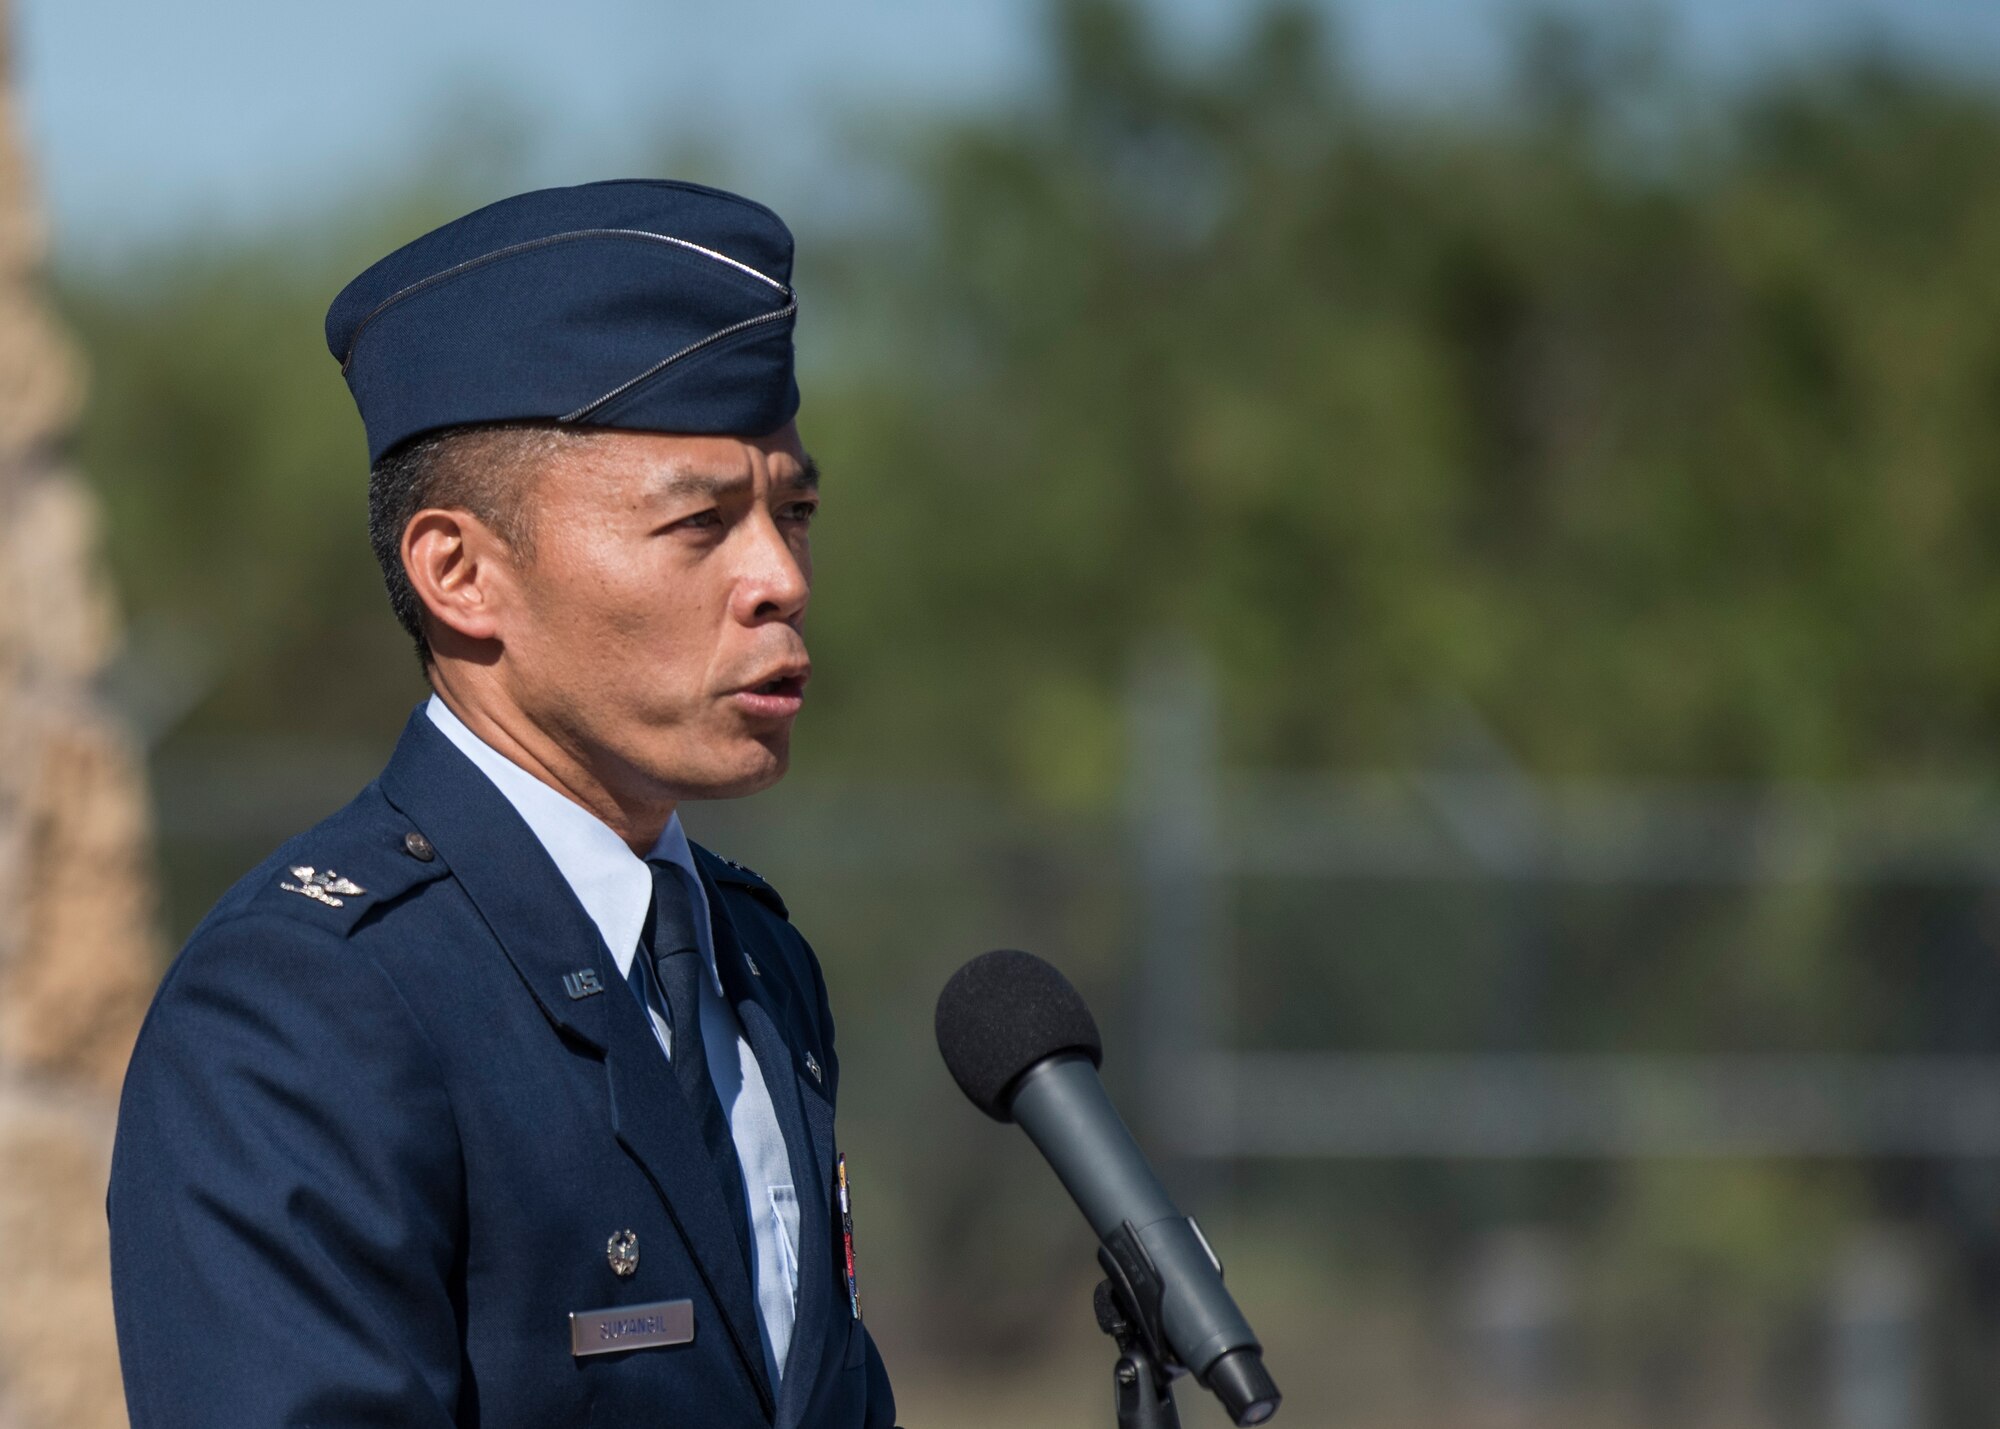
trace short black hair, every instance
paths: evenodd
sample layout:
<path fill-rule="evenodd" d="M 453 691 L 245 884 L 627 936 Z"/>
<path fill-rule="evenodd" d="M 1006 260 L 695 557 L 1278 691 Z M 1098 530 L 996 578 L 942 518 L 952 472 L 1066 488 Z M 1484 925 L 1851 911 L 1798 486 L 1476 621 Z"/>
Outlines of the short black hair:
<path fill-rule="evenodd" d="M 428 673 L 432 655 L 422 624 L 424 610 L 401 560 L 401 541 L 410 521 L 421 510 L 438 507 L 464 509 L 500 536 L 522 559 L 532 559 L 533 528 L 530 489 L 539 462 L 571 442 L 587 439 L 584 434 L 550 421 L 459 425 L 424 433 L 390 449 L 371 467 L 369 485 L 369 536 L 396 619 L 414 643 L 419 660 Z"/>

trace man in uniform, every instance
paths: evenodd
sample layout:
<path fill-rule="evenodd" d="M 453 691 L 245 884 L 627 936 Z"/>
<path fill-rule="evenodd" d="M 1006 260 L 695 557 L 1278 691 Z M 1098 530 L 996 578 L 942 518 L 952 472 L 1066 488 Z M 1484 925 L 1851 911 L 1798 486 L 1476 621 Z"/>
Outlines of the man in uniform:
<path fill-rule="evenodd" d="M 397 614 L 417 643 L 434 696 L 414 713 L 384 773 L 337 815 L 286 845 L 220 900 L 166 976 L 133 1057 L 121 1108 L 109 1200 L 119 1347 L 134 1429 L 638 1426 L 877 1429 L 895 1416 L 887 1375 L 859 1317 L 834 1121 L 839 1066 L 821 971 L 777 894 L 755 874 L 687 842 L 675 811 L 680 800 L 747 795 L 780 778 L 810 665 L 803 639 L 818 472 L 795 431 L 790 233 L 767 208 L 688 183 L 618 182 L 521 194 L 428 233 L 365 271 L 333 303 L 326 328 L 370 438 L 370 529 Z"/>

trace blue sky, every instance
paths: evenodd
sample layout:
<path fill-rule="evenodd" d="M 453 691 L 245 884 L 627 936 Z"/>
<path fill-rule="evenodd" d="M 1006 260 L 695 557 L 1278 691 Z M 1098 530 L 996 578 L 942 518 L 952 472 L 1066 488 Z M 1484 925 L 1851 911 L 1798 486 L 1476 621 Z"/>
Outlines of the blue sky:
<path fill-rule="evenodd" d="M 480 108 L 508 112 L 527 143 L 524 172 L 535 181 L 572 181 L 627 170 L 667 139 L 704 146 L 785 210 L 813 187 L 839 183 L 837 135 L 859 115 L 887 124 L 940 107 L 1002 104 L 1037 81 L 1041 6 L 1034 0 L 564 0 L 197 0 L 15 0 L 21 100 L 60 246 L 74 254 L 113 254 L 173 233 L 259 225 L 320 211 L 401 173 Z M 1961 66 L 2000 77 L 2000 0 L 1558 0 L 1569 11 L 1655 15 L 1703 72 L 1721 79 L 1765 63 L 1789 63 L 1860 34 L 1883 35 Z M 1352 0 L 1336 9 L 1352 67 L 1383 90 L 1429 98 L 1472 92 L 1494 72 L 1508 30 L 1529 8 L 1528 0 Z M 1230 31 L 1246 7 L 1240 0 L 1155 0 L 1178 42 L 1197 48 Z"/>

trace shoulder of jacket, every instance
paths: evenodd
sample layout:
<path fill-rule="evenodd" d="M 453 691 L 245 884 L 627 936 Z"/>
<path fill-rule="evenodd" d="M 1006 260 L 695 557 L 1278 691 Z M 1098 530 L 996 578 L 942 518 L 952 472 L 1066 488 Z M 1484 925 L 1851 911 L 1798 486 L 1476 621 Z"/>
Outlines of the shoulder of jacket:
<path fill-rule="evenodd" d="M 719 886 L 740 888 L 789 923 L 789 911 L 781 896 L 762 876 L 747 867 L 691 842 L 691 848 L 698 863 Z"/>
<path fill-rule="evenodd" d="M 202 926 L 247 914 L 274 914 L 346 936 L 369 914 L 448 874 L 449 869 L 425 836 L 371 785 L 352 802 L 309 831 L 288 841 L 226 894 Z"/>

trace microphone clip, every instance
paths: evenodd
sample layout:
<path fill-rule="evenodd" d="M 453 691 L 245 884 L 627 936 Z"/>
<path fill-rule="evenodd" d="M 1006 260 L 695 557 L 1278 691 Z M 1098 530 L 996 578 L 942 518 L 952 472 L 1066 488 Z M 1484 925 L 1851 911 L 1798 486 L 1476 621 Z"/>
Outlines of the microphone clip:
<path fill-rule="evenodd" d="M 1119 1429 L 1181 1429 L 1171 1387 L 1172 1379 L 1187 1371 L 1170 1349 L 1161 1320 L 1165 1284 L 1128 1219 L 1099 1245 L 1098 1260 L 1108 1277 L 1096 1286 L 1092 1303 L 1100 1329 L 1113 1338 L 1121 1354 L 1114 1370 L 1114 1401 Z"/>

